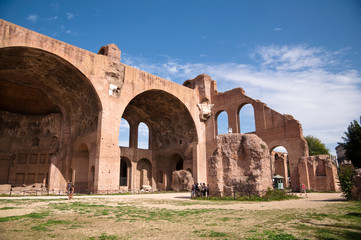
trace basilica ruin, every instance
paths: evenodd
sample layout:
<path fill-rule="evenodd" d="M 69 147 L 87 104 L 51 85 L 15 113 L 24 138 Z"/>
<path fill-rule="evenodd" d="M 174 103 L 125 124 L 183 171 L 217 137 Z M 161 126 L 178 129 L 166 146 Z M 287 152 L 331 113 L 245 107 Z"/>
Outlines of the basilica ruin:
<path fill-rule="evenodd" d="M 170 190 L 173 171 L 182 169 L 190 171 L 195 182 L 210 183 L 213 189 L 225 191 L 231 180 L 258 175 L 258 188 L 272 187 L 272 176 L 276 173 L 283 176 L 293 190 L 297 190 L 302 182 L 309 188 L 320 186 L 320 191 L 335 190 L 335 179 L 337 172 L 328 170 L 331 166 L 322 162 L 326 158 L 309 159 L 307 167 L 308 148 L 302 132 L 301 124 L 290 115 L 280 114 L 262 102 L 248 97 L 242 87 L 218 93 L 216 81 L 206 74 L 201 74 L 181 85 L 121 63 L 121 53 L 117 46 L 112 44 L 101 47 L 98 53 L 93 53 L 37 33 L 0 19 L 0 184 L 19 186 L 41 183 L 50 191 L 65 190 L 68 182 L 72 182 L 77 192 L 106 193 L 149 188 L 156 190 Z M 240 110 L 248 103 L 254 108 L 255 133 L 241 135 Z M 118 147 L 119 127 L 123 117 L 129 124 L 129 147 Z M 149 130 L 149 149 L 138 149 L 138 127 L 140 123 L 146 124 Z M 217 131 L 217 117 L 222 111 L 227 113 L 230 132 L 221 136 Z M 271 153 L 277 146 L 283 146 L 287 151 L 287 157 Z"/>

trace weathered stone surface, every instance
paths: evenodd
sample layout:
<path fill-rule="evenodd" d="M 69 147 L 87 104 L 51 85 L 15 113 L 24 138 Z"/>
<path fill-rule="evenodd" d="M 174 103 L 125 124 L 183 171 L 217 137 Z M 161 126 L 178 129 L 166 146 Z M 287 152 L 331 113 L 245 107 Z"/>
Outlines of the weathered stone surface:
<path fill-rule="evenodd" d="M 64 191 L 68 182 L 74 183 L 76 191 L 103 193 L 117 192 L 121 188 L 138 191 L 144 185 L 148 185 L 155 189 L 169 190 L 171 186 L 172 171 L 182 169 L 188 169 L 197 182 L 208 183 L 209 161 L 216 147 L 217 125 L 217 115 L 224 110 L 229 114 L 229 125 L 235 134 L 240 133 L 239 113 L 244 105 L 251 104 L 254 110 L 256 134 L 272 149 L 280 145 L 287 149 L 293 190 L 299 187 L 298 159 L 303 156 L 308 156 L 307 144 L 303 136 L 301 124 L 290 115 L 283 115 L 268 107 L 265 103 L 248 97 L 242 88 L 237 88 L 224 92 L 218 92 L 216 81 L 203 73 L 193 79 L 185 81 L 184 86 L 129 66 L 120 62 L 120 51 L 116 45 L 112 44 L 102 47 L 98 54 L 87 51 L 29 30 L 0 19 L 0 120 L 0 183 L 22 184 L 45 183 L 49 191 Z M 129 124 L 129 147 L 118 147 L 120 121 L 123 117 Z M 140 149 L 138 145 L 139 123 L 145 123 L 149 129 L 149 149 Z M 60 117 L 56 122 L 42 123 L 54 114 Z M 258 175 L 250 170 L 247 177 Z M 231 165 L 236 173 L 240 167 Z M 26 123 L 35 124 L 26 128 Z M 267 175 L 267 181 L 271 181 L 271 176 Z"/>
<path fill-rule="evenodd" d="M 224 134 L 216 137 L 216 149 L 210 159 L 209 166 L 209 181 L 211 194 L 213 192 L 223 192 L 226 194 L 231 194 L 240 183 L 246 183 L 249 185 L 253 185 L 252 187 L 255 192 L 252 194 L 258 194 L 260 195 L 265 192 L 268 188 L 272 188 L 270 157 L 268 148 L 265 142 L 254 134 Z"/>
<path fill-rule="evenodd" d="M 298 170 L 300 178 L 300 183 L 305 184 L 307 189 L 311 189 L 315 191 L 340 191 L 340 188 L 337 182 L 338 175 L 337 172 L 337 167 L 333 163 L 329 155 L 316 155 L 314 156 L 304 157 L 300 158 L 298 165 Z"/>
<path fill-rule="evenodd" d="M 352 199 L 355 200 L 361 200 L 361 169 L 356 169 L 356 174 L 353 178 L 353 187 L 351 193 L 352 191 Z"/>
<path fill-rule="evenodd" d="M 192 175 L 189 171 L 185 170 L 181 170 L 177 171 L 173 171 L 172 176 L 172 181 L 171 186 L 172 190 L 179 191 L 190 191 L 194 182 Z"/>

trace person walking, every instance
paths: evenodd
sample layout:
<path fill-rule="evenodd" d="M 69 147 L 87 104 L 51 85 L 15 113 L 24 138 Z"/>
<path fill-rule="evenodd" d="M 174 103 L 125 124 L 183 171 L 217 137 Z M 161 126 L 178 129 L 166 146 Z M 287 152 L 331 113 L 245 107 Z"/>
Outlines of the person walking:
<path fill-rule="evenodd" d="M 69 196 L 69 200 L 72 200 L 73 199 L 74 189 L 75 191 L 74 185 L 71 185 L 70 190 Z"/>
<path fill-rule="evenodd" d="M 307 196 L 306 188 L 305 184 L 302 184 L 301 187 L 301 192 L 300 196 L 302 196 L 302 193 L 305 193 L 306 198 Z"/>

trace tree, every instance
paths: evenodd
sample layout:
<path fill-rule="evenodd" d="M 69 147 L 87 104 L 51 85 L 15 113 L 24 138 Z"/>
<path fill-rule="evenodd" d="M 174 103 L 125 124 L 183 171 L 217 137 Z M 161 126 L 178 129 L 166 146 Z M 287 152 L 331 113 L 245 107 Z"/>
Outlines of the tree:
<path fill-rule="evenodd" d="M 342 137 L 342 138 L 344 142 L 342 143 L 338 143 L 344 148 L 346 152 L 345 153 L 349 161 L 350 159 L 355 168 L 360 168 L 361 166 L 361 125 L 360 127 L 361 121 L 361 115 L 360 117 L 360 125 L 356 120 L 352 121 L 348 127 L 346 132 L 344 132 L 345 136 L 346 137 Z"/>
<path fill-rule="evenodd" d="M 350 199 L 352 198 L 352 193 L 351 191 L 353 186 L 353 182 L 352 180 L 355 173 L 354 167 L 351 165 L 347 164 L 345 165 L 341 165 L 339 170 L 338 177 L 339 181 L 339 185 L 340 185 L 343 197 Z"/>
<path fill-rule="evenodd" d="M 317 155 L 328 154 L 329 154 L 329 149 L 326 148 L 325 144 L 321 142 L 321 140 L 317 138 L 310 135 L 309 135 L 305 137 L 305 138 L 308 144 L 309 152 L 309 156 Z"/>

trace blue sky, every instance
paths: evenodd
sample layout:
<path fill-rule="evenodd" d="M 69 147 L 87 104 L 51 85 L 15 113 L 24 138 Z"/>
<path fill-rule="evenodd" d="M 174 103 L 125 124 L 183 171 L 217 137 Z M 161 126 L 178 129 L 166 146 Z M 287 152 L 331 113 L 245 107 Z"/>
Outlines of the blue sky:
<path fill-rule="evenodd" d="M 104 45 L 114 43 L 122 50 L 122 62 L 181 84 L 186 80 L 193 78 L 199 74 L 206 73 L 216 80 L 219 91 L 225 91 L 237 87 L 243 87 L 249 97 L 261 100 L 280 113 L 292 115 L 303 124 L 304 135 L 312 135 L 321 139 L 333 154 L 335 146 L 351 121 L 359 118 L 361 112 L 361 1 L 352 0 L 336 1 L 331 0 L 275 1 L 217 1 L 207 0 L 179 1 L 173 0 L 155 1 L 50 1 L 13 1 L 1 0 L 0 5 L 0 18 L 95 53 Z"/>

